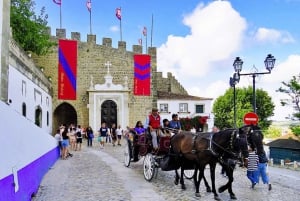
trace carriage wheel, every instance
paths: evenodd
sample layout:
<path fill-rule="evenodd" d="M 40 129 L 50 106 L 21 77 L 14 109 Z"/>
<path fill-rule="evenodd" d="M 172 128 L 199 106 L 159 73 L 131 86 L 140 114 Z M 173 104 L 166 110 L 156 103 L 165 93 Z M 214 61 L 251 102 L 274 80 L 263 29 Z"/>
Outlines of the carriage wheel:
<path fill-rule="evenodd" d="M 154 175 L 155 175 L 156 169 L 155 164 L 155 160 L 152 154 L 150 153 L 149 153 L 145 156 L 143 164 L 144 176 L 145 180 L 150 181 L 151 181 Z"/>
<path fill-rule="evenodd" d="M 184 170 L 184 177 L 187 179 L 192 179 L 194 175 L 195 170 L 193 169 L 189 170 Z"/>
<path fill-rule="evenodd" d="M 129 167 L 131 159 L 131 145 L 129 141 L 127 139 L 126 142 L 124 152 L 124 165 L 127 167 Z"/>

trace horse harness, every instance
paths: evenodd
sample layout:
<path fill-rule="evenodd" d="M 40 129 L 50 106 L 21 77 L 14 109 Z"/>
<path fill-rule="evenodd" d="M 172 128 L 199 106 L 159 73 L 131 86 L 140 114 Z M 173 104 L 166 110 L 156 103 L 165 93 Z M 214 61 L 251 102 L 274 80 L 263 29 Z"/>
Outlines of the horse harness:
<path fill-rule="evenodd" d="M 237 153 L 233 152 L 234 146 L 234 140 L 238 138 L 238 133 L 236 129 L 234 129 L 231 134 L 230 139 L 229 146 L 226 148 L 223 147 L 216 143 L 213 139 L 214 133 L 210 132 L 211 133 L 200 133 L 202 134 L 197 133 L 193 134 L 192 142 L 193 146 L 192 153 L 195 154 L 197 153 L 196 146 L 196 139 L 200 137 L 201 138 L 208 140 L 209 144 L 208 142 L 209 146 L 205 149 L 200 151 L 210 151 L 213 155 L 217 157 L 222 157 L 214 150 L 213 145 L 214 145 L 223 150 L 223 151 L 232 155 L 235 157 L 237 157 Z"/>

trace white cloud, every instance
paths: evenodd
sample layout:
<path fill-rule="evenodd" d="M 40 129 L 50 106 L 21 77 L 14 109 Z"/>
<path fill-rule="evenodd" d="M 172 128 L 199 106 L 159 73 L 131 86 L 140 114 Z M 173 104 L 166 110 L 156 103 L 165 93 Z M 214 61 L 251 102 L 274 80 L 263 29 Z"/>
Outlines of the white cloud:
<path fill-rule="evenodd" d="M 118 32 L 119 31 L 119 27 L 117 26 L 112 26 L 109 28 L 111 32 Z"/>
<path fill-rule="evenodd" d="M 218 97 L 222 95 L 224 95 L 225 91 L 229 88 L 229 84 L 228 82 L 224 82 L 224 80 L 218 80 L 214 82 L 209 84 L 208 86 L 202 88 L 196 87 L 202 85 L 197 85 L 193 87 L 187 89 L 191 95 L 216 99 Z"/>
<path fill-rule="evenodd" d="M 246 34 L 247 25 L 246 20 L 242 18 L 238 12 L 232 8 L 230 2 L 226 1 L 215 1 L 207 5 L 200 4 L 195 8 L 193 12 L 183 18 L 183 23 L 190 28 L 190 34 L 185 36 L 179 36 L 169 35 L 167 42 L 157 49 L 157 54 L 158 70 L 164 72 L 171 72 L 187 90 L 192 95 L 203 97 L 216 98 L 224 93 L 229 87 L 229 78 L 233 72 L 232 66 L 227 68 L 221 66 L 228 66 L 229 60 L 233 60 L 235 54 L 240 50 L 245 39 L 251 41 L 256 40 L 262 42 L 274 42 L 282 44 L 294 42 L 294 40 L 288 32 L 279 31 L 275 29 L 259 28 L 256 34 L 252 34 L 252 38 L 246 38 Z M 272 119 L 282 120 L 292 112 L 291 108 L 282 107 L 279 100 L 286 96 L 275 91 L 280 87 L 280 82 L 290 80 L 292 76 L 299 74 L 300 60 L 300 55 L 292 55 L 282 62 L 278 62 L 270 75 L 260 76 L 256 77 L 256 88 L 260 88 L 268 92 L 275 104 L 275 115 Z M 243 87 L 252 86 L 252 77 L 243 76 L 236 87 Z M 253 68 L 248 71 L 253 72 Z M 259 69 L 259 71 L 264 71 L 264 69 Z"/>
<path fill-rule="evenodd" d="M 241 45 L 246 27 L 246 21 L 232 8 L 230 3 L 226 1 L 214 1 L 203 8 L 203 4 L 199 4 L 192 13 L 184 17 L 183 22 L 186 26 L 190 27 L 191 33 L 185 37 L 169 35 L 167 42 L 158 48 L 158 70 L 165 72 L 169 71 L 176 75 L 180 74 L 181 80 L 186 79 L 190 79 L 190 77 L 200 77 L 206 75 L 215 62 L 218 62 L 226 59 L 234 53 L 239 50 Z"/>
<path fill-rule="evenodd" d="M 292 43 L 295 41 L 294 39 L 289 32 L 285 31 L 281 31 L 273 29 L 261 28 L 259 28 L 255 34 L 254 39 L 260 42 L 283 43 Z"/>
<path fill-rule="evenodd" d="M 283 107 L 280 103 L 280 100 L 284 99 L 289 98 L 287 95 L 282 93 L 276 92 L 281 86 L 284 86 L 280 83 L 283 81 L 287 82 L 292 79 L 292 75 L 293 76 L 299 75 L 300 63 L 300 55 L 290 55 L 286 60 L 276 65 L 270 75 L 262 77 L 262 84 L 272 98 L 275 105 L 275 112 L 274 110 L 275 116 L 271 119 L 283 120 L 288 116 L 294 112 L 292 108 L 288 106 Z"/>

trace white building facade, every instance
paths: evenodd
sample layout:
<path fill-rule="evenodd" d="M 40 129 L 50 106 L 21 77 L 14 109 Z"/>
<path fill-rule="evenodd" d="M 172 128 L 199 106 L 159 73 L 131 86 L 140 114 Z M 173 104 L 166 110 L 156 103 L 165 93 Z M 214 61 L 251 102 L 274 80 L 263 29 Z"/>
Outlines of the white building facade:
<path fill-rule="evenodd" d="M 41 70 L 37 67 L 35 65 L 29 56 L 27 56 L 19 46 L 12 40 L 10 42 L 9 69 L 8 72 L 8 99 L 7 103 L 10 107 L 32 123 L 46 131 L 47 133 L 52 134 L 52 95 L 51 97 L 52 89 L 51 82 L 45 76 Z"/>
<path fill-rule="evenodd" d="M 177 114 L 179 118 L 192 118 L 196 116 L 207 117 L 207 121 L 205 126 L 204 127 L 203 132 L 210 131 L 214 125 L 214 115 L 213 115 L 211 110 L 212 106 L 212 98 L 206 98 L 187 95 L 178 94 L 174 94 L 163 92 L 158 92 L 158 96 L 157 107 L 159 111 L 160 115 L 162 119 L 167 119 L 171 120 L 172 118 L 172 114 Z"/>

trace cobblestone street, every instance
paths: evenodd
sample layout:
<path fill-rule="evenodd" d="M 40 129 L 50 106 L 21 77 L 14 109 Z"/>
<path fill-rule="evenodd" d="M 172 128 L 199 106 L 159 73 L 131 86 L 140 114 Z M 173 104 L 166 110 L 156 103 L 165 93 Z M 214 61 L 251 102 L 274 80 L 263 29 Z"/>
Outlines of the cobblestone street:
<path fill-rule="evenodd" d="M 110 144 L 106 144 L 105 149 L 100 149 L 99 145 L 95 142 L 92 148 L 87 148 L 84 140 L 82 151 L 71 152 L 75 155 L 67 160 L 58 160 L 45 176 L 37 194 L 32 200 L 35 201 L 135 201 L 145 200 L 150 201 L 175 201 L 214 200 L 213 194 L 205 192 L 204 184 L 201 184 L 201 198 L 195 197 L 194 186 L 192 180 L 185 179 L 187 190 L 181 190 L 180 185 L 176 186 L 174 183 L 174 171 L 167 172 L 159 170 L 157 176 L 155 176 L 151 182 L 147 182 L 144 178 L 143 173 L 143 158 L 139 161 L 135 163 L 131 163 L 129 168 L 125 167 L 123 163 L 123 155 L 124 145 L 114 147 Z M 261 183 L 256 185 L 255 189 L 250 189 L 250 183 L 246 176 L 246 169 L 237 167 L 234 174 L 233 190 L 239 200 L 245 201 L 249 200 L 262 201 L 286 201 L 297 200 L 300 195 L 300 172 L 283 168 L 269 167 L 270 179 L 273 187 L 272 191 L 268 191 L 267 186 Z M 227 178 L 220 175 L 220 167 L 217 165 L 216 176 L 216 184 L 217 188 L 227 182 Z M 231 200 L 227 191 L 219 194 L 222 200 Z M 206 171 L 207 178 L 209 178 L 209 170 Z"/>

